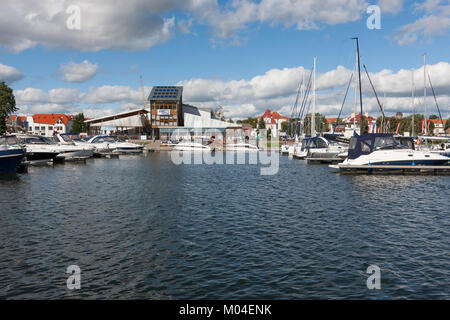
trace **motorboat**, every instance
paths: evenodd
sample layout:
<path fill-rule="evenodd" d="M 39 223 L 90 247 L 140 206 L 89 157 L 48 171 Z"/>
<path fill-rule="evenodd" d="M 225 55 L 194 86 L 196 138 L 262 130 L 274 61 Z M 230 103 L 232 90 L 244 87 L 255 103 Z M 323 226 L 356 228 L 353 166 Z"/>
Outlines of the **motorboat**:
<path fill-rule="evenodd" d="M 63 144 L 59 143 L 56 137 L 48 137 L 36 135 L 18 134 L 16 136 L 19 142 L 25 146 L 26 150 L 26 156 L 28 161 L 46 161 L 53 160 L 57 158 L 63 160 L 69 160 L 81 157 L 91 157 L 93 154 L 93 148 L 86 146 L 78 146 L 73 143 L 69 144 Z"/>
<path fill-rule="evenodd" d="M 293 156 L 294 158 L 301 159 L 340 159 L 344 160 L 347 156 L 347 151 L 348 147 L 343 144 L 336 142 L 332 142 L 320 136 L 315 137 L 302 139 L 302 142 L 295 146 L 295 150 Z"/>
<path fill-rule="evenodd" d="M 144 146 L 132 143 L 126 142 L 114 136 L 99 135 L 90 138 L 90 139 L 84 142 L 78 141 L 75 142 L 76 145 L 83 145 L 87 144 L 93 146 L 96 153 L 110 152 L 117 153 L 139 153 L 143 151 Z"/>
<path fill-rule="evenodd" d="M 58 145 L 50 140 L 42 136 L 35 135 L 21 134 L 14 135 L 20 144 L 24 146 L 26 150 L 26 159 L 31 162 L 36 162 L 40 161 L 45 162 L 53 160 L 57 156 L 62 152 Z"/>
<path fill-rule="evenodd" d="M 14 173 L 16 172 L 25 156 L 25 150 L 18 143 L 14 136 L 2 136 L 0 139 L 0 174 L 9 173 Z"/>
<path fill-rule="evenodd" d="M 290 145 L 286 144 L 282 145 L 280 150 L 281 154 L 285 154 L 283 155 L 289 154 L 289 149 Z"/>
<path fill-rule="evenodd" d="M 373 133 L 371 134 L 357 135 L 351 138 L 348 151 L 348 157 L 344 160 L 343 165 L 420 165 L 424 166 L 429 165 L 447 165 L 449 162 L 449 158 L 439 154 L 428 151 L 411 149 L 394 138 L 393 134 L 385 133 Z"/>
<path fill-rule="evenodd" d="M 257 146 L 242 142 L 240 144 L 239 142 L 237 143 L 226 144 L 226 151 L 247 152 L 258 152 L 259 150 L 259 148 Z"/>
<path fill-rule="evenodd" d="M 181 142 L 174 146 L 173 150 L 176 151 L 182 151 L 201 152 L 209 152 L 213 151 L 210 146 L 195 142 L 187 141 L 181 141 Z"/>

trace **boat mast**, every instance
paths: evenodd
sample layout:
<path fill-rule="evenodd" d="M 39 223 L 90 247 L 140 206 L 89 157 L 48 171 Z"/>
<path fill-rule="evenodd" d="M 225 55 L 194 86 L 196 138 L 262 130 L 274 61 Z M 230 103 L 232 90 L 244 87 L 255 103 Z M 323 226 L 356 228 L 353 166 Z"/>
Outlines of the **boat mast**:
<path fill-rule="evenodd" d="M 360 60 L 359 45 L 359 41 L 358 37 L 354 37 L 356 38 L 351 38 L 355 40 L 356 40 L 357 50 L 357 54 L 358 70 L 359 86 L 360 104 L 360 110 L 361 114 L 360 121 L 360 134 L 363 134 L 363 114 L 362 97 L 361 78 Z"/>
<path fill-rule="evenodd" d="M 316 136 L 315 123 L 315 119 L 316 99 L 316 57 L 314 57 L 313 74 L 312 86 L 313 86 L 312 106 L 311 119 L 311 137 L 312 137 Z"/>
<path fill-rule="evenodd" d="M 426 87 L 426 53 L 423 54 L 424 60 L 424 118 L 425 122 L 424 131 L 425 129 L 424 133 L 426 136 L 428 132 L 427 127 L 427 114 L 426 97 L 427 92 Z"/>
<path fill-rule="evenodd" d="M 415 106 L 414 102 L 415 98 L 415 91 L 414 74 L 414 69 L 411 69 L 412 73 L 412 109 L 413 113 L 412 118 L 412 132 L 411 136 L 414 137 L 415 135 L 415 123 L 414 125 L 415 119 Z"/>

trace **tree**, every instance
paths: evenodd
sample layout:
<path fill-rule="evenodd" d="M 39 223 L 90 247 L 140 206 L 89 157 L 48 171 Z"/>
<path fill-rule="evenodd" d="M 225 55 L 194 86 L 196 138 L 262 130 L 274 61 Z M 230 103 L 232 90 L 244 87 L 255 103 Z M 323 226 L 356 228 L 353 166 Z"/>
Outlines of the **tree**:
<path fill-rule="evenodd" d="M 283 121 L 281 124 L 281 131 L 287 133 L 288 128 L 289 124 L 289 123 L 291 120 L 287 121 Z"/>
<path fill-rule="evenodd" d="M 0 85 L 0 135 L 4 134 L 6 131 L 6 117 L 10 115 L 12 113 L 18 110 L 16 106 L 15 99 L 13 92 L 13 90 L 7 86 L 5 82 L 1 82 Z"/>
<path fill-rule="evenodd" d="M 258 129 L 266 129 L 266 127 L 264 119 L 261 117 L 259 122 L 258 125 Z"/>
<path fill-rule="evenodd" d="M 86 123 L 85 122 L 85 118 L 83 113 L 78 113 L 74 118 L 72 124 L 71 132 L 74 133 L 76 133 L 87 132 L 88 128 Z"/>
<path fill-rule="evenodd" d="M 429 116 L 429 119 L 439 119 L 439 117 L 437 115 L 433 114 Z"/>
<path fill-rule="evenodd" d="M 234 123 L 234 121 L 230 118 L 228 121 L 228 123 Z"/>
<path fill-rule="evenodd" d="M 446 121 L 445 125 L 445 129 L 446 129 L 450 128 L 450 118 Z"/>

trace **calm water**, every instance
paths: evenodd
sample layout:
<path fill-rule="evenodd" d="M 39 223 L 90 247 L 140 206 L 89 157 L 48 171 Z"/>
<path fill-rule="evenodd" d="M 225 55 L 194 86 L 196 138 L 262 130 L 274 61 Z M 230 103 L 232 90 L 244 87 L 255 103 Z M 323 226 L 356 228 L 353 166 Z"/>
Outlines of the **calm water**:
<path fill-rule="evenodd" d="M 281 157 L 279 174 L 272 176 L 261 176 L 258 165 L 173 165 L 167 153 L 155 153 L 142 156 L 89 160 L 87 164 L 71 164 L 32 168 L 28 174 L 0 179 L 0 298 L 18 299 L 31 298 L 53 299 L 58 298 L 220 299 L 409 298 L 450 299 L 450 220 L 449 199 L 450 177 L 422 176 L 346 176 L 330 173 L 326 166 L 308 166 L 304 162 Z M 66 267 L 74 264 L 81 268 L 81 290 L 69 291 L 66 286 Z M 374 263 L 381 268 L 381 290 L 368 290 L 366 268 Z"/>

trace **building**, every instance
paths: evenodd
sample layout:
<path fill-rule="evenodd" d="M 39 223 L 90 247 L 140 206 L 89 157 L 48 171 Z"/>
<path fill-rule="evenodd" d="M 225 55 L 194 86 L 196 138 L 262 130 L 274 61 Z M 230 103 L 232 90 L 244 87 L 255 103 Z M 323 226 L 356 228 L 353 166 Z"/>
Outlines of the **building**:
<path fill-rule="evenodd" d="M 433 133 L 435 136 L 444 136 L 446 135 L 445 126 L 448 119 L 443 119 L 441 122 L 441 119 L 431 119 L 428 121 L 430 121 L 434 124 L 434 128 Z"/>
<path fill-rule="evenodd" d="M 160 134 L 160 128 L 175 127 L 184 126 L 183 111 L 183 106 L 182 97 L 183 87 L 179 86 L 154 86 L 148 98 L 150 106 L 150 121 L 152 129 L 152 135 L 159 138 Z"/>
<path fill-rule="evenodd" d="M 282 130 L 281 129 L 281 124 L 284 122 L 289 120 L 289 118 L 287 117 L 282 116 L 277 112 L 271 112 L 268 108 L 263 115 L 262 118 L 265 124 L 267 130 L 271 129 L 270 130 L 273 138 L 277 138 L 279 137 Z M 261 120 L 261 117 L 258 117 L 258 125 Z"/>
<path fill-rule="evenodd" d="M 36 115 L 26 117 L 26 124 L 27 132 L 31 134 L 35 134 L 47 136 L 51 136 L 55 133 L 65 133 L 70 132 L 73 118 L 73 116 L 69 116 L 64 114 L 34 114 Z"/>
<path fill-rule="evenodd" d="M 90 125 L 90 133 L 93 134 L 117 134 L 116 133 L 134 136 L 146 136 L 151 130 L 150 124 L 148 116 L 149 112 L 147 109 L 136 109 L 94 119 L 91 119 L 84 121 Z"/>

